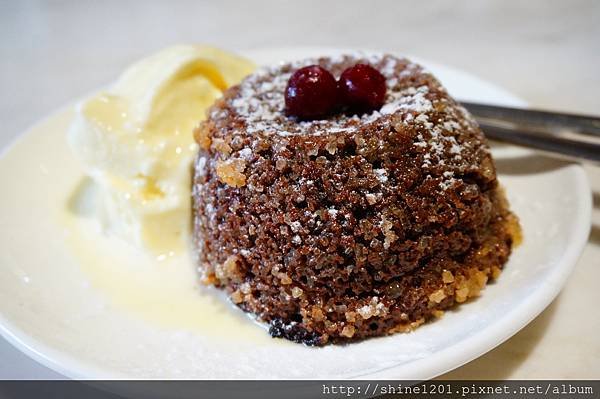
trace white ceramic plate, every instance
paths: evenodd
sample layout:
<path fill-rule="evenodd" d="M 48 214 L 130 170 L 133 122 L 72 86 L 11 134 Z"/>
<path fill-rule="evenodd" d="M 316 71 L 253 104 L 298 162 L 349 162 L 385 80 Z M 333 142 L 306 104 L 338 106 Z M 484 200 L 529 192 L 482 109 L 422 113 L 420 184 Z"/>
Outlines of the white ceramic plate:
<path fill-rule="evenodd" d="M 492 349 L 518 331 L 543 310 L 559 292 L 583 248 L 589 232 L 591 211 L 590 190 L 583 171 L 578 165 L 554 161 L 514 147 L 502 146 L 494 149 L 502 184 L 506 187 L 511 206 L 521 220 L 525 242 L 515 250 L 499 281 L 486 288 L 481 297 L 408 334 L 399 334 L 348 345 L 313 348 L 268 338 L 266 331 L 221 301 L 214 292 L 197 292 L 193 269 L 185 254 L 161 262 L 130 251 L 124 245 L 100 234 L 84 216 L 86 209 L 76 209 L 71 199 L 84 174 L 66 146 L 65 133 L 73 112 L 69 106 L 34 126 L 6 151 L 0 160 L 0 333 L 21 350 L 52 369 L 73 378 L 358 378 L 389 378 L 426 379 L 444 373 Z M 424 62 L 458 99 L 517 105 L 524 103 L 503 90 L 471 76 L 440 65 Z M 269 50 L 248 52 L 259 64 L 333 52 L 324 49 Z"/>

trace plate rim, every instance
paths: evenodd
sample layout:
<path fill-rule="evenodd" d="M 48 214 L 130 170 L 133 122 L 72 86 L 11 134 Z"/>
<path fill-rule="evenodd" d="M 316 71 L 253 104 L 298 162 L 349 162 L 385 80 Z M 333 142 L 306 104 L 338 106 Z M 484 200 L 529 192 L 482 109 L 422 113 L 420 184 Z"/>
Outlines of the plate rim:
<path fill-rule="evenodd" d="M 528 299 L 531 303 L 526 307 L 517 307 L 499 320 L 487 327 L 485 334 L 476 334 L 470 341 L 470 346 L 478 349 L 465 352 L 459 343 L 435 352 L 436 362 L 433 366 L 429 356 L 406 363 L 389 366 L 380 370 L 355 376 L 347 379 L 392 379 L 401 374 L 403 379 L 420 380 L 424 373 L 433 378 L 463 365 L 477 358 L 505 342 L 528 324 L 544 310 L 559 294 L 573 270 L 587 242 L 591 228 L 592 201 L 590 185 L 586 174 L 581 164 L 571 163 L 565 167 L 573 170 L 576 186 L 589 195 L 580 196 L 576 207 L 575 224 L 582 227 L 575 230 L 569 238 L 569 245 L 559 261 L 564 266 L 553 271 L 548 278 L 555 282 L 535 291 Z M 131 377 L 96 367 L 89 363 L 57 350 L 34 338 L 16 326 L 0 312 L 0 334 L 13 346 L 32 359 L 67 378 L 74 379 L 127 379 Z M 501 93 L 515 105 L 527 107 L 527 103 L 523 100 L 500 86 L 467 72 L 447 65 L 408 55 L 412 59 L 429 67 L 438 67 L 465 78 L 497 93 Z M 256 53 L 284 53 L 293 51 L 299 53 L 330 54 L 338 52 L 357 51 L 344 48 L 309 46 L 291 46 L 289 47 L 258 47 L 237 51 L 243 55 L 248 55 L 255 60 Z M 62 117 L 73 110 L 73 102 L 60 107 L 35 123 L 18 135 L 0 150 L 1 159 L 22 140 L 55 119 Z M 377 52 L 382 50 L 358 49 L 358 51 Z M 397 51 L 384 51 L 396 55 Z"/>

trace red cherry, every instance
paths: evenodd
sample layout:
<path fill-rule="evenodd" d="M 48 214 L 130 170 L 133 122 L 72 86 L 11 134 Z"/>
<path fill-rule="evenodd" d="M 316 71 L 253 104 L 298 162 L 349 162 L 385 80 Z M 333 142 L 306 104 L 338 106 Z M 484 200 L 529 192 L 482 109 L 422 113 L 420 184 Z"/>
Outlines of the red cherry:
<path fill-rule="evenodd" d="M 325 69 L 317 65 L 312 65 L 297 70 L 289 79 L 285 92 L 285 111 L 287 115 L 297 117 L 302 120 L 317 119 L 325 117 L 333 113 L 336 107 L 338 98 L 337 91 L 337 84 L 335 79 L 331 73 Z"/>
<path fill-rule="evenodd" d="M 358 64 L 345 70 L 340 77 L 339 82 L 339 89 L 342 100 L 349 108 L 353 112 L 366 112 L 380 109 L 383 105 L 385 101 L 386 89 L 386 81 L 384 76 L 374 68 L 365 64 Z"/>

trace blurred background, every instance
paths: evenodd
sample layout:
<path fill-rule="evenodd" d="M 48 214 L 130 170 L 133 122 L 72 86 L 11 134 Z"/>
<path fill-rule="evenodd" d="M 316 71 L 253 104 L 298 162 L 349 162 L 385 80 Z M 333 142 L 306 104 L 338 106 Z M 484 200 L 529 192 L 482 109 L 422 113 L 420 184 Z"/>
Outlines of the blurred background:
<path fill-rule="evenodd" d="M 596 0 L 470 1 L 270 1 L 22 1 L 0 0 L 0 81 L 3 94 L 0 98 L 0 147 L 4 147 L 26 128 L 54 110 L 110 82 L 130 63 L 161 48 L 177 43 L 205 43 L 232 50 L 267 47 L 320 46 L 382 50 L 419 57 L 456 68 L 501 86 L 517 95 L 534 107 L 600 115 L 600 2 Z M 490 353 L 450 374 L 450 378 L 599 378 L 600 344 L 595 323 L 582 321 L 572 311 L 576 298 L 587 295 L 593 304 L 597 294 L 577 291 L 579 286 L 598 274 L 597 267 L 600 254 L 600 231 L 596 225 L 582 259 L 563 294 L 534 322 L 512 339 Z M 0 339 L 0 378 L 55 378 L 59 376 L 28 359 Z M 600 177 L 597 168 L 587 167 L 596 190 L 594 218 L 598 220 Z M 578 341 L 565 334 L 569 325 L 577 325 Z"/>

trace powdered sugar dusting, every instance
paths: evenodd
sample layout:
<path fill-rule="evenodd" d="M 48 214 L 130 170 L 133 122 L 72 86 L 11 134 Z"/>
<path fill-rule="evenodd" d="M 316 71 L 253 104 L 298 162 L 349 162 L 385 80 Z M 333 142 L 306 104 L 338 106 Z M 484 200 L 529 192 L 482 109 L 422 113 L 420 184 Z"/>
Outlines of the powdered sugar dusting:
<path fill-rule="evenodd" d="M 388 91 L 385 105 L 379 110 L 362 116 L 341 114 L 324 121 L 319 120 L 299 122 L 293 132 L 289 131 L 284 112 L 285 104 L 284 94 L 287 83 L 293 72 L 300 68 L 313 64 L 319 63 L 319 59 L 308 59 L 292 63 L 282 71 L 280 66 L 272 67 L 264 67 L 241 83 L 239 96 L 232 101 L 232 105 L 236 113 L 246 121 L 248 133 L 260 132 L 285 136 L 299 134 L 307 134 L 320 135 L 325 130 L 327 134 L 336 133 L 350 133 L 356 131 L 362 124 L 389 121 L 386 117 L 399 111 L 412 112 L 421 114 L 432 110 L 432 103 L 426 97 L 428 86 L 410 87 L 406 89 L 398 87 L 399 78 L 408 76 L 423 68 L 407 60 L 380 54 L 356 54 L 354 58 L 378 67 L 378 69 L 386 79 Z M 340 56 L 329 59 L 328 63 L 333 64 L 347 62 L 348 56 Z M 326 125 L 326 129 L 319 129 Z M 397 72 L 400 67 L 402 72 Z"/>
<path fill-rule="evenodd" d="M 262 68 L 242 82 L 236 95 L 230 101 L 230 109 L 249 135 L 274 135 L 282 138 L 296 136 L 315 136 L 360 133 L 367 124 L 385 130 L 407 131 L 416 130 L 412 145 L 422 156 L 421 168 L 439 181 L 439 188 L 443 191 L 453 186 L 456 177 L 435 172 L 438 167 L 465 172 L 476 167 L 476 159 L 465 155 L 474 153 L 482 145 L 480 140 L 461 139 L 465 132 L 477 132 L 477 124 L 464 108 L 449 99 L 444 88 L 435 81 L 431 85 L 431 79 L 422 79 L 430 76 L 422 67 L 408 60 L 383 54 L 368 54 L 358 53 L 329 58 L 307 59 L 285 64 Z M 362 115 L 337 114 L 325 120 L 295 121 L 285 115 L 285 88 L 290 77 L 297 69 L 314 64 L 318 64 L 332 71 L 337 76 L 346 67 L 360 62 L 370 64 L 380 71 L 386 79 L 387 90 L 386 101 L 381 109 Z M 373 171 L 382 184 L 389 184 L 387 170 L 377 169 Z M 216 106 L 211 117 L 218 118 L 224 110 Z M 246 149 L 239 154 L 240 158 L 249 159 L 251 155 Z M 335 153 L 335 144 L 330 149 Z"/>

